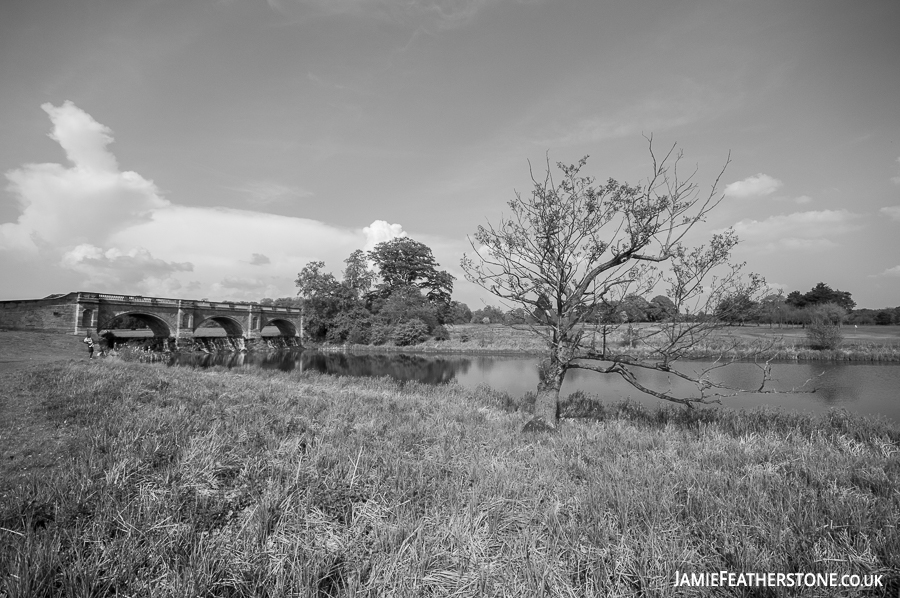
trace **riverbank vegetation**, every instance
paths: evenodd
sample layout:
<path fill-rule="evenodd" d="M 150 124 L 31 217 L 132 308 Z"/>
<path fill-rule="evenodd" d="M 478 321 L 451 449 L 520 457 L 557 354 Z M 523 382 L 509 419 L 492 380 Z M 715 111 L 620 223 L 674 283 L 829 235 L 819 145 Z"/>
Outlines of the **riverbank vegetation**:
<path fill-rule="evenodd" d="M 563 401 L 559 429 L 552 435 L 523 435 L 520 431 L 533 407 L 533 395 L 520 400 L 492 390 L 270 372 L 201 371 L 105 360 L 99 363 L 60 364 L 5 375 L 5 401 L 28 395 L 34 419 L 50 422 L 62 443 L 57 460 L 36 472 L 22 472 L 4 458 L 0 535 L 0 594 L 11 598 L 67 595 L 364 596 L 685 596 L 692 590 L 673 587 L 675 572 L 750 571 L 883 575 L 885 586 L 877 595 L 895 595 L 900 586 L 900 431 L 893 425 L 836 412 L 821 417 L 761 410 L 745 414 L 723 409 L 644 409 L 633 404 L 602 405 L 580 394 Z M 808 588 L 801 595 L 834 595 L 834 588 Z"/>
<path fill-rule="evenodd" d="M 757 360 L 844 361 L 900 362 L 900 328 L 864 327 L 844 331 L 846 336 L 839 349 L 833 350 L 813 349 L 807 338 L 805 329 L 795 328 L 772 329 L 767 327 L 743 327 L 721 327 L 703 343 L 698 343 L 683 355 L 683 359 Z M 354 352 L 406 352 L 484 354 L 518 354 L 541 355 L 546 351 L 546 342 L 527 325 L 510 326 L 491 324 L 457 324 L 447 326 L 449 338 L 443 341 L 428 339 L 412 346 L 397 346 L 391 343 L 378 346 L 343 344 L 309 344 L 309 348 L 324 350 L 346 350 Z M 647 358 L 654 356 L 653 343 L 641 341 L 643 337 L 652 338 L 645 330 L 659 330 L 651 324 L 636 324 L 607 331 L 605 342 L 609 351 L 626 352 L 636 357 Z M 586 326 L 584 346 L 603 346 L 603 326 Z"/>

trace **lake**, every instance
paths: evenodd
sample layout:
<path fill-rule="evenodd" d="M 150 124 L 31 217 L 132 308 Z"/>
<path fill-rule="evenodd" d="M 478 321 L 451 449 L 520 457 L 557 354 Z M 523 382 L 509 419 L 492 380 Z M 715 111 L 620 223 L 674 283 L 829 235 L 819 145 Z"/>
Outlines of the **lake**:
<path fill-rule="evenodd" d="M 538 381 L 537 358 L 520 356 L 481 356 L 380 353 L 325 353 L 314 351 L 283 351 L 270 353 L 220 354 L 178 354 L 169 364 L 198 367 L 256 367 L 268 369 L 311 371 L 348 376 L 389 376 L 396 379 L 431 384 L 454 382 L 471 389 L 483 383 L 517 397 L 535 389 Z M 852 412 L 870 416 L 884 416 L 900 424 L 900 364 L 846 362 L 791 362 L 772 364 L 773 381 L 767 384 L 767 388 L 787 390 L 812 379 L 806 388 L 816 388 L 813 394 L 768 394 L 750 393 L 723 399 L 723 404 L 735 408 L 750 409 L 765 405 L 803 412 L 824 412 L 831 408 L 844 408 Z M 603 400 L 613 402 L 627 398 L 651 407 L 663 404 L 659 399 L 643 394 L 616 375 L 604 375 L 581 370 L 569 370 L 562 391 L 563 396 L 577 390 L 600 395 Z M 718 370 L 713 380 L 742 388 L 757 388 L 762 377 L 757 364 L 740 362 Z M 636 370 L 638 381 L 645 386 L 659 390 L 670 390 L 681 397 L 691 392 L 692 385 L 681 379 L 661 372 L 641 370 Z M 707 367 L 709 362 L 684 361 L 677 365 L 686 374 Z"/>

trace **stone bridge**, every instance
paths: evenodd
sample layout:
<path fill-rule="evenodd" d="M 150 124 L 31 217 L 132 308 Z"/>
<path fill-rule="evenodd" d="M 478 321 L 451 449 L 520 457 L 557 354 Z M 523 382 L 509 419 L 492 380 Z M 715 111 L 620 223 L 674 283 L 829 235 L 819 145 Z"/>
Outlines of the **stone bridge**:
<path fill-rule="evenodd" d="M 205 322 L 214 321 L 224 329 L 229 340 L 252 345 L 261 342 L 263 329 L 270 326 L 277 328 L 282 344 L 299 345 L 303 323 L 300 308 L 264 306 L 254 303 L 219 302 L 82 292 L 73 292 L 34 300 L 0 301 L 0 327 L 10 329 L 42 330 L 77 335 L 96 334 L 109 328 L 114 320 L 122 316 L 130 316 L 145 323 L 156 338 L 177 346 L 191 345 L 198 330 Z"/>

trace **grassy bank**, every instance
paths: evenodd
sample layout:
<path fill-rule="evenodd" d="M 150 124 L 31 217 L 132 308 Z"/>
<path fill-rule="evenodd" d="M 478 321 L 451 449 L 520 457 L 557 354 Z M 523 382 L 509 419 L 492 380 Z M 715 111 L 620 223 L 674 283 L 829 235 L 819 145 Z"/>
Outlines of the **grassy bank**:
<path fill-rule="evenodd" d="M 0 531 L 0 595 L 12 597 L 71 596 L 675 596 L 708 595 L 709 590 L 672 588 L 675 572 L 733 571 L 883 574 L 889 587 L 873 595 L 895 596 L 900 588 L 900 429 L 838 412 L 822 417 L 772 412 L 644 410 L 629 404 L 602 408 L 578 395 L 563 408 L 566 415 L 590 415 L 592 419 L 566 419 L 554 436 L 522 435 L 528 403 L 492 391 L 269 372 L 200 371 L 104 360 L 13 372 L 4 378 L 7 401 L 27 396 L 64 444 L 56 462 L 33 475 L 4 463 Z M 832 588 L 808 588 L 801 595 L 841 595 Z"/>

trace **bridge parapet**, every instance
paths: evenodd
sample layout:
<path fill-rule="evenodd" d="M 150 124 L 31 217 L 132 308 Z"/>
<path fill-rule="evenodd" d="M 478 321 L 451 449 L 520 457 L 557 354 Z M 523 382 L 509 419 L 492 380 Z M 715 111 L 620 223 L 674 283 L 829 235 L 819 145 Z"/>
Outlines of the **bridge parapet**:
<path fill-rule="evenodd" d="M 303 330 L 302 310 L 294 307 L 266 306 L 255 303 L 228 302 L 150 297 L 131 295 L 77 291 L 72 293 L 52 295 L 46 298 L 11 301 L 0 301 L 0 326 L 15 329 L 45 330 L 80 335 L 95 333 L 106 328 L 116 319 L 128 315 L 144 321 L 157 337 L 172 339 L 176 342 L 194 340 L 198 328 L 202 322 L 213 319 L 225 329 L 230 337 L 253 341 L 262 339 L 262 330 L 267 326 L 277 326 L 280 336 L 291 338 L 293 343 L 298 342 Z"/>

